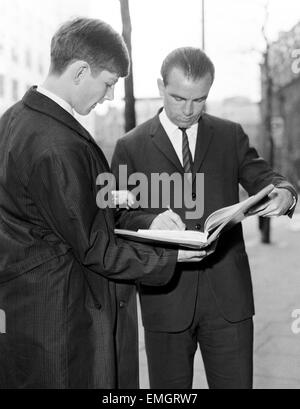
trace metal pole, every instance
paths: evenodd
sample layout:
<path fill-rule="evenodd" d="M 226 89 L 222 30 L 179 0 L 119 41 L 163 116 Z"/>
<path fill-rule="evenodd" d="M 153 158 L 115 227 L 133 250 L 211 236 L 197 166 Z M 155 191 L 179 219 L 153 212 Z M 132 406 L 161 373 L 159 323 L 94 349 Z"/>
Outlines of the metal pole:
<path fill-rule="evenodd" d="M 205 51 L 205 0 L 202 0 L 202 50 Z"/>

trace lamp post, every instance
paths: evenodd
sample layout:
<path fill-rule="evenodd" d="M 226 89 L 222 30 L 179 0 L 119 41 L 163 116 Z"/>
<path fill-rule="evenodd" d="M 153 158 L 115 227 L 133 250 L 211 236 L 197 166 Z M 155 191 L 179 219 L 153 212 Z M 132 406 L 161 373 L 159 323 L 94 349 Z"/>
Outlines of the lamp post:
<path fill-rule="evenodd" d="M 202 50 L 205 51 L 205 0 L 202 0 Z"/>

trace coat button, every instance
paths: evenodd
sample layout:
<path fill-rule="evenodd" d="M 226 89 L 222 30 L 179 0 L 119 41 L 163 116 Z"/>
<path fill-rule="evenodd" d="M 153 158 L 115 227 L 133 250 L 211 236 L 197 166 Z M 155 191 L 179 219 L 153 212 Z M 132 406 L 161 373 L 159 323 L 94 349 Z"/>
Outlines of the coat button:
<path fill-rule="evenodd" d="M 119 307 L 122 308 L 124 308 L 126 306 L 126 302 L 124 301 L 120 301 L 119 303 Z"/>
<path fill-rule="evenodd" d="M 192 195 L 192 199 L 195 200 L 196 198 L 197 197 L 195 192 L 193 192 Z"/>
<path fill-rule="evenodd" d="M 202 224 L 198 224 L 195 226 L 196 230 L 200 231 L 202 226 L 200 225 Z"/>

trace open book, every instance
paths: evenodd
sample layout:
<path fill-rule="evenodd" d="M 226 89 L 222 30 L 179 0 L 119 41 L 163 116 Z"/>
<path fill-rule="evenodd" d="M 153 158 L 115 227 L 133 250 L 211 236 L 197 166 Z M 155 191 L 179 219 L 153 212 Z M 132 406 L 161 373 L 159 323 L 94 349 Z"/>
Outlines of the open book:
<path fill-rule="evenodd" d="M 184 231 L 156 230 L 141 230 L 135 231 L 119 229 L 114 229 L 115 233 L 124 237 L 125 238 L 143 242 L 161 243 L 178 246 L 179 247 L 197 249 L 206 248 L 212 245 L 218 238 L 223 231 L 227 230 L 247 217 L 257 213 L 256 209 L 263 203 L 268 201 L 268 196 L 274 188 L 274 185 L 269 185 L 255 195 L 250 197 L 243 201 L 234 205 L 222 208 L 214 212 L 206 219 L 204 227 L 204 232 L 194 231 L 188 230 Z"/>

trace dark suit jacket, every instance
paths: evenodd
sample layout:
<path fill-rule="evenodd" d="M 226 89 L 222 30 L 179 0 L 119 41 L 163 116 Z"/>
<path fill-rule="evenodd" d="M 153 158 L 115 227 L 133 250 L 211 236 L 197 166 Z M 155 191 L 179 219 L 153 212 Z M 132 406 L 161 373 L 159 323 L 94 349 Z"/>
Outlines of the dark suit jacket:
<path fill-rule="evenodd" d="M 102 172 L 109 172 L 109 168 L 103 153 L 88 133 L 73 117 L 54 102 L 31 88 L 22 100 L 4 114 L 0 122 L 0 308 L 6 312 L 8 333 L 0 335 L 0 388 L 112 388 L 117 386 L 115 331 L 117 310 L 115 280 L 122 279 L 133 280 L 144 277 L 144 282 L 156 285 L 165 284 L 173 274 L 178 253 L 125 242 L 114 237 L 114 211 L 110 209 L 99 209 L 96 204 L 97 187 L 96 178 Z"/>
<path fill-rule="evenodd" d="M 197 295 L 199 271 L 203 271 L 207 276 L 221 314 L 229 321 L 236 322 L 251 317 L 254 313 L 253 293 L 248 259 L 245 249 L 241 223 L 221 236 L 215 253 L 200 263 L 193 265 L 178 265 L 172 280 L 164 286 L 157 288 L 141 285 L 140 293 L 143 321 L 145 328 L 150 331 L 169 332 L 183 331 L 189 327 L 193 318 Z M 288 189 L 296 195 L 295 190 L 284 178 L 274 172 L 249 144 L 248 138 L 238 124 L 204 114 L 199 124 L 193 173 L 204 173 L 205 180 L 204 197 L 205 208 L 203 217 L 197 220 L 185 219 L 186 208 L 174 209 L 181 217 L 189 229 L 202 230 L 206 218 L 217 209 L 237 203 L 239 199 L 239 182 L 250 194 L 254 194 L 270 183 Z M 143 172 L 150 179 L 152 173 L 166 173 L 170 175 L 177 171 L 182 175 L 184 171 L 172 145 L 157 116 L 130 132 L 117 143 L 112 162 L 113 173 L 118 177 L 118 166 L 125 163 L 128 167 L 128 175 L 137 172 Z M 155 217 L 167 208 L 160 209 L 121 211 L 119 215 L 120 227 L 129 229 L 148 228 Z M 194 182 L 192 195 L 196 198 L 195 186 Z M 151 184 L 149 183 L 149 199 L 151 196 Z M 171 199 L 175 191 L 171 189 Z M 122 190 L 126 186 L 119 186 Z"/>

